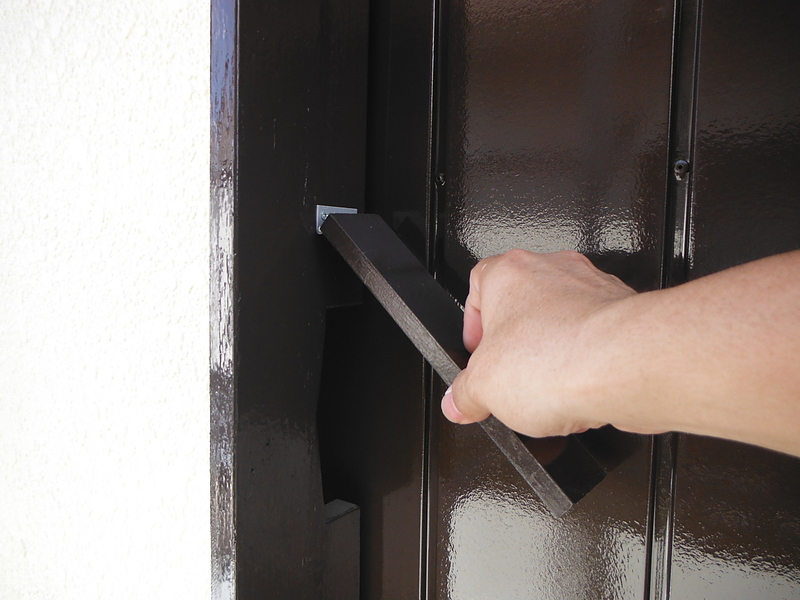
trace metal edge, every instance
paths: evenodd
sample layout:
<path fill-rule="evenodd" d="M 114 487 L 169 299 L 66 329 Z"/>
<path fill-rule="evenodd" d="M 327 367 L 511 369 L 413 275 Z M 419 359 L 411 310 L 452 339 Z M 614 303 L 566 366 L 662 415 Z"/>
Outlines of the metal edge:
<path fill-rule="evenodd" d="M 235 334 L 237 325 L 235 311 L 235 246 L 237 117 L 238 87 L 238 0 L 211 0 L 210 109 L 210 245 L 209 309 L 210 323 L 209 339 L 210 399 L 210 493 L 211 599 L 216 600 L 231 600 L 236 597 L 235 460 L 234 444 L 235 430 Z"/>

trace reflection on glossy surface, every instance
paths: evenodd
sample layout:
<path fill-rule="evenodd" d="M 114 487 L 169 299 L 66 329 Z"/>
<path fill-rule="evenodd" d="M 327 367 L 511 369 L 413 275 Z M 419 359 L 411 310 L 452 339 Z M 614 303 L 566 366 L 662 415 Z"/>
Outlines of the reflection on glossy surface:
<path fill-rule="evenodd" d="M 449 23 L 444 160 L 446 202 L 442 217 L 446 227 L 443 247 L 450 283 L 463 291 L 465 274 L 476 260 L 517 246 L 541 253 L 573 248 L 588 254 L 641 290 L 658 286 L 662 250 L 670 75 L 672 3 L 651 0 L 646 2 L 516 2 L 454 2 L 447 17 Z"/>
<path fill-rule="evenodd" d="M 797 34 L 800 23 L 800 3 L 788 1 L 771 3 L 768 11 L 756 0 L 736 2 L 714 0 L 704 2 L 698 89 L 692 235 L 691 276 L 696 277 L 764 256 L 800 247 L 800 76 L 800 45 Z"/>
<path fill-rule="evenodd" d="M 442 544 L 438 558 L 437 597 L 451 599 L 494 598 L 512 599 L 601 598 L 641 598 L 644 592 L 646 527 L 647 479 L 641 480 L 649 465 L 649 447 L 640 449 L 629 461 L 609 475 L 596 489 L 563 518 L 553 518 L 476 427 L 457 427 L 449 423 L 441 423 L 443 453 L 440 459 L 440 533 Z"/>
<path fill-rule="evenodd" d="M 482 257 L 518 247 L 536 251 L 579 250 L 638 289 L 653 289 L 660 286 L 664 231 L 673 3 L 655 0 L 612 2 L 577 2 L 458 0 L 447 4 L 440 168 L 443 175 L 438 273 L 450 291 L 464 298 L 469 269 Z M 440 423 L 436 597 L 443 599 L 502 598 L 642 598 L 645 592 L 650 443 L 632 449 L 634 455 L 611 473 L 563 518 L 553 519 L 477 428 Z"/>
<path fill-rule="evenodd" d="M 740 444 L 695 436 L 681 436 L 676 497 L 676 526 L 673 555 L 672 589 L 675 597 L 787 599 L 800 597 L 800 464 L 800 459 Z"/>
<path fill-rule="evenodd" d="M 755 1 L 704 0 L 698 81 L 695 157 L 691 177 L 694 183 L 689 276 L 695 278 L 753 259 L 800 247 L 800 46 L 797 35 L 800 24 L 800 3 L 787 1 L 770 3 L 769 9 Z M 673 598 L 800 598 L 800 459 L 747 446 L 708 438 L 680 436 L 676 486 L 672 581 Z"/>
<path fill-rule="evenodd" d="M 475 490 L 459 499 L 451 514 L 450 521 L 454 551 L 451 555 L 447 584 L 449 598 L 530 598 L 532 590 L 541 589 L 544 581 L 551 580 L 547 588 L 554 592 L 553 575 L 558 574 L 558 593 L 564 598 L 581 598 L 590 590 L 596 590 L 602 594 L 614 593 L 621 583 L 641 582 L 640 564 L 631 560 L 631 550 L 638 554 L 643 550 L 643 538 L 619 523 L 605 523 L 601 534 L 596 523 L 573 521 L 558 529 L 541 521 L 546 521 L 543 515 L 509 494 L 484 495 L 487 490 Z M 581 562 L 608 563 L 611 568 L 603 572 L 565 567 L 576 563 L 576 554 Z M 552 544 L 555 535 L 569 543 Z M 508 553 L 508 547 L 518 548 L 518 552 Z M 611 586 L 606 581 L 609 577 L 616 580 Z M 598 545 L 598 538 L 607 538 Z"/>
<path fill-rule="evenodd" d="M 211 421 L 210 425 L 211 535 L 211 597 L 215 600 L 232 600 L 236 595 L 234 462 L 235 426 L 234 332 L 234 168 L 236 151 L 235 132 L 236 64 L 236 3 L 232 0 L 213 0 L 211 18 L 212 47 L 211 90 L 212 95 L 210 248 L 211 252 L 210 277 L 210 363 Z"/>
<path fill-rule="evenodd" d="M 691 547 L 686 547 L 673 563 L 673 569 L 676 574 L 676 582 L 672 587 L 674 598 L 702 598 L 706 600 L 729 600 L 733 598 L 752 598 L 760 600 L 783 600 L 800 598 L 800 575 L 795 571 L 782 569 L 780 565 L 740 560 L 728 555 L 716 556 Z"/>

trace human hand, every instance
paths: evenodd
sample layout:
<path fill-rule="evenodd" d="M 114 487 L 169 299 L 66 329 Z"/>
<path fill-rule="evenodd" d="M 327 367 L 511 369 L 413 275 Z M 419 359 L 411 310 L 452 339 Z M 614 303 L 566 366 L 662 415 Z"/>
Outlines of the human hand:
<path fill-rule="evenodd" d="M 521 250 L 513 251 L 483 260 L 471 271 L 469 295 L 465 307 L 463 336 L 465 345 L 472 354 L 468 366 L 455 380 L 442 402 L 442 410 L 448 419 L 457 423 L 470 423 L 482 420 L 491 414 L 516 431 L 534 437 L 570 434 L 607 424 L 605 409 L 608 400 L 602 385 L 602 362 L 596 360 L 597 352 L 602 352 L 602 328 L 608 326 L 608 308 L 637 293 L 616 277 L 596 269 L 586 257 L 574 252 L 536 254 Z"/>

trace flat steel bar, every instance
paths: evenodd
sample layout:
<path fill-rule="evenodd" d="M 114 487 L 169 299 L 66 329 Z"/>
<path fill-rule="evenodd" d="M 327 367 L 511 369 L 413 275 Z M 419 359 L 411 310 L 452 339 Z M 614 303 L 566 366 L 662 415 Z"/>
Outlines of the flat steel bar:
<path fill-rule="evenodd" d="M 461 335 L 463 316 L 462 309 L 443 287 L 436 281 L 397 236 L 379 216 L 368 214 L 330 214 L 321 226 L 322 232 L 440 376 L 448 386 L 468 363 L 469 355 L 463 344 Z M 602 464 L 573 436 L 535 440 L 518 435 L 495 418 L 490 417 L 479 424 L 552 513 L 560 517 L 600 482 L 606 474 Z M 549 457 L 543 465 L 529 448 L 541 446 L 543 441 Z M 553 459 L 553 447 L 559 450 Z"/>

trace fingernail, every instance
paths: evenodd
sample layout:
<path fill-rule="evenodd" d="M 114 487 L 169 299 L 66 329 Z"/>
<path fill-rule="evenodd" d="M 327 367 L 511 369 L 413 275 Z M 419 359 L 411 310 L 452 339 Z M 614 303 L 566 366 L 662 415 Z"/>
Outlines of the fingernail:
<path fill-rule="evenodd" d="M 442 411 L 446 418 L 452 422 L 460 424 L 466 421 L 464 415 L 460 413 L 456 407 L 453 400 L 452 386 L 446 390 L 441 403 Z"/>

